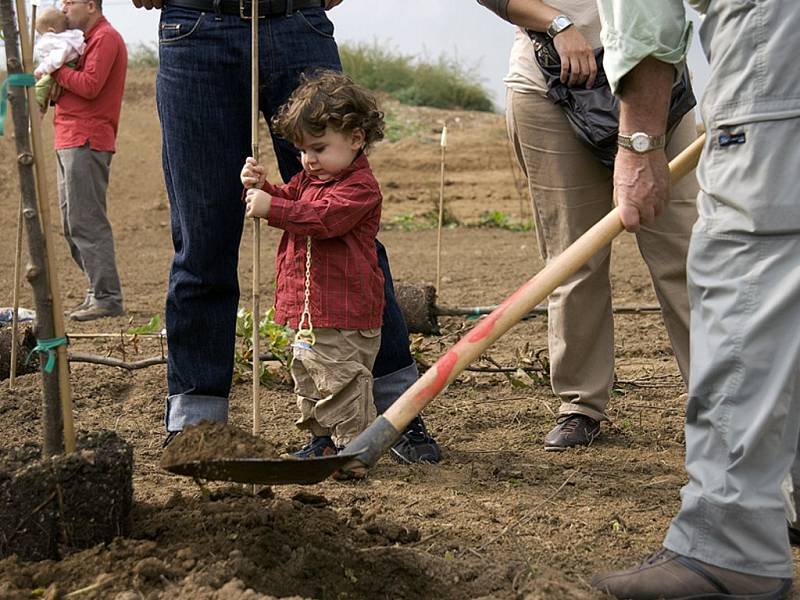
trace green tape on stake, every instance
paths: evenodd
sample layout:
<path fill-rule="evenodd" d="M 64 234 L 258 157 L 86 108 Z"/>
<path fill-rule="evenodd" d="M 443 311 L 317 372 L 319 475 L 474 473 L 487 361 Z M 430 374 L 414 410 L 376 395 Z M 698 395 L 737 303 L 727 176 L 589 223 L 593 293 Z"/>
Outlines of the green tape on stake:
<path fill-rule="evenodd" d="M 4 125 L 6 117 L 7 107 L 7 90 L 8 86 L 25 87 L 30 87 L 36 85 L 36 80 L 33 74 L 27 73 L 16 73 L 10 75 L 0 85 L 0 136 L 4 136 Z"/>
<path fill-rule="evenodd" d="M 67 337 L 60 337 L 43 340 L 37 340 L 37 344 L 30 352 L 26 360 L 26 364 L 30 362 L 31 356 L 36 352 L 42 353 L 47 353 L 48 357 L 44 369 L 46 373 L 51 373 L 55 365 L 56 357 L 56 350 L 59 346 L 67 344 Z"/>

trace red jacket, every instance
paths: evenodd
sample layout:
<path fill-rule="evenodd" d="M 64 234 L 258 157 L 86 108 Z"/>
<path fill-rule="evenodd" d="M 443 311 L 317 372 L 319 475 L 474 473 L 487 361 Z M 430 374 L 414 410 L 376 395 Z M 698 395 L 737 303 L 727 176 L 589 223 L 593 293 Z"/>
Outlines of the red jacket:
<path fill-rule="evenodd" d="M 294 176 L 287 185 L 277 186 L 268 183 L 262 188 L 273 197 L 268 217 L 269 225 L 284 230 L 276 258 L 275 321 L 296 328 L 304 305 L 306 246 L 307 236 L 312 238 L 312 252 L 309 307 L 314 327 L 349 329 L 368 329 L 381 327 L 384 302 L 384 278 L 377 261 L 375 241 L 379 229 L 382 197 L 379 186 L 369 166 L 366 156 L 360 155 L 346 171 L 325 182 L 313 178 L 303 171 Z"/>
<path fill-rule="evenodd" d="M 63 92 L 56 104 L 54 122 L 54 145 L 56 150 L 83 146 L 88 141 L 92 150 L 114 152 L 127 68 L 127 51 L 122 37 L 103 16 L 85 35 L 86 48 L 75 69 L 63 67 L 51 74 L 63 88 Z"/>

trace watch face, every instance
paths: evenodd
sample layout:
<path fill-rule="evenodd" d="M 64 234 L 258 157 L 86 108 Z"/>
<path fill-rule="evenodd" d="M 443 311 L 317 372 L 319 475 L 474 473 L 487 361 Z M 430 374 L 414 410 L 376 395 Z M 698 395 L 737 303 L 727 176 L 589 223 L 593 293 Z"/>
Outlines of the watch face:
<path fill-rule="evenodd" d="M 560 16 L 555 17 L 554 22 L 555 27 L 554 28 L 556 32 L 560 32 L 571 24 L 571 21 L 566 17 L 562 15 L 558 15 Z"/>
<path fill-rule="evenodd" d="M 636 133 L 631 136 L 631 146 L 634 151 L 639 152 L 647 152 L 650 148 L 650 142 L 649 137 L 645 134 L 640 133 Z"/>

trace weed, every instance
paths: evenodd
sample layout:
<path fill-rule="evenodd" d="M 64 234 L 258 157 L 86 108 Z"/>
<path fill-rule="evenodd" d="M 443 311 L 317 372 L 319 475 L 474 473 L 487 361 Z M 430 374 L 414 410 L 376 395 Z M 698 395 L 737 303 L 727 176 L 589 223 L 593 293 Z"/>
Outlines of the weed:
<path fill-rule="evenodd" d="M 125 333 L 133 335 L 149 334 L 154 333 L 159 333 L 162 328 L 160 315 L 154 315 L 147 324 L 141 326 L 129 328 Z"/>
<path fill-rule="evenodd" d="M 413 121 L 401 121 L 398 115 L 395 111 L 388 109 L 385 114 L 385 129 L 384 134 L 387 141 L 393 143 L 405 138 L 414 136 L 421 131 L 422 126 L 419 122 Z"/>
<path fill-rule="evenodd" d="M 524 222 L 512 222 L 510 218 L 506 214 L 501 211 L 494 210 L 481 213 L 477 226 L 484 228 L 497 228 L 512 231 L 530 231 L 534 228 L 531 220 Z"/>
<path fill-rule="evenodd" d="M 258 327 L 259 338 L 262 342 L 262 351 L 267 351 L 280 363 L 282 368 L 279 372 L 279 380 L 288 381 L 292 356 L 291 345 L 288 328 L 274 322 L 274 307 L 271 307 L 265 314 Z M 234 378 L 237 382 L 245 379 L 246 374 L 251 373 L 253 368 L 252 361 L 253 350 L 252 346 L 253 320 L 252 312 L 244 308 L 238 308 L 236 324 L 236 335 L 241 338 L 239 348 L 235 351 Z M 262 362 L 260 366 L 260 378 L 263 383 L 271 382 L 274 378 L 266 363 Z"/>

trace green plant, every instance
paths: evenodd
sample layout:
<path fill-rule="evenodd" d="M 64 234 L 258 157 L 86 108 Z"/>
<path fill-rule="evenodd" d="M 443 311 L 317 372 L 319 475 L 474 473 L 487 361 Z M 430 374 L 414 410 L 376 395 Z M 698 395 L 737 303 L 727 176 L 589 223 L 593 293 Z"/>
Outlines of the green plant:
<path fill-rule="evenodd" d="M 485 228 L 497 228 L 512 231 L 530 231 L 533 227 L 532 221 L 522 222 L 512 222 L 508 216 L 501 211 L 494 210 L 481 213 L 477 226 Z"/>
<path fill-rule="evenodd" d="M 397 54 L 373 42 L 372 44 L 340 45 L 340 53 L 344 70 L 355 80 L 369 89 L 383 91 L 400 101 L 407 104 L 440 108 L 472 110 L 490 112 L 494 110 L 489 94 L 479 82 L 475 70 L 466 68 L 456 59 L 442 56 L 434 62 L 426 62 L 413 56 Z"/>
<path fill-rule="evenodd" d="M 400 229 L 403 231 L 412 231 L 418 229 L 415 216 L 409 212 L 393 217 L 388 225 L 383 227 L 383 229 Z"/>
<path fill-rule="evenodd" d="M 148 322 L 147 324 L 141 326 L 129 328 L 125 333 L 132 335 L 158 333 L 162 330 L 160 315 L 154 315 Z"/>
<path fill-rule="evenodd" d="M 271 307 L 264 315 L 258 326 L 258 333 L 262 352 L 267 351 L 281 364 L 282 369 L 279 373 L 281 379 L 288 380 L 292 356 L 291 342 L 288 328 L 274 322 L 274 307 Z M 237 382 L 245 379 L 246 374 L 251 373 L 253 367 L 252 363 L 253 351 L 252 341 L 253 329 L 253 318 L 252 311 L 240 307 L 237 313 L 236 328 L 236 336 L 240 338 L 239 346 L 235 352 L 234 369 L 234 378 Z M 261 362 L 259 375 L 261 382 L 266 383 L 273 380 L 273 376 L 265 362 Z"/>
<path fill-rule="evenodd" d="M 388 108 L 385 113 L 385 127 L 384 136 L 386 140 L 392 143 L 396 142 L 404 138 L 414 136 L 422 129 L 422 125 L 418 122 L 414 121 L 401 121 L 396 112 Z"/>

